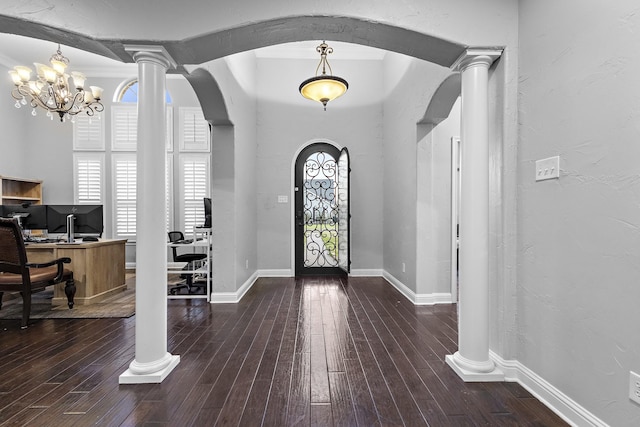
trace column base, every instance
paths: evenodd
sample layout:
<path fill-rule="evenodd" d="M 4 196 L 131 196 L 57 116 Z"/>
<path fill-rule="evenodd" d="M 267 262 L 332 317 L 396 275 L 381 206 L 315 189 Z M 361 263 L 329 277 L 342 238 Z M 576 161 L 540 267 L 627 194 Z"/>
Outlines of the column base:
<path fill-rule="evenodd" d="M 457 351 L 454 355 L 446 355 L 445 358 L 446 363 L 454 370 L 463 381 L 468 382 L 505 382 L 505 377 L 504 372 L 495 366 L 495 364 L 491 363 L 492 366 L 490 370 L 486 371 L 480 371 L 470 370 L 468 365 L 460 363 L 459 357 L 461 357 Z"/>
<path fill-rule="evenodd" d="M 180 360 L 180 355 L 171 355 L 170 358 L 169 364 L 162 369 L 158 371 L 150 373 L 140 374 L 133 373 L 129 367 L 124 373 L 119 376 L 119 384 L 137 384 L 160 383 L 167 377 L 178 364 Z"/>

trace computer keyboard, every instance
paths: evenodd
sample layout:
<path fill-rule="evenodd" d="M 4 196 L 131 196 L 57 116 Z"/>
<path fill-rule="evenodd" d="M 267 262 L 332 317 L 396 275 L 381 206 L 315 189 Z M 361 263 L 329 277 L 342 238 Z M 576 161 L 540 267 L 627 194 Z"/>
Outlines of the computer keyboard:
<path fill-rule="evenodd" d="M 47 238 L 32 237 L 27 239 L 26 238 L 25 242 L 30 243 L 55 243 L 59 242 L 59 239 Z"/>

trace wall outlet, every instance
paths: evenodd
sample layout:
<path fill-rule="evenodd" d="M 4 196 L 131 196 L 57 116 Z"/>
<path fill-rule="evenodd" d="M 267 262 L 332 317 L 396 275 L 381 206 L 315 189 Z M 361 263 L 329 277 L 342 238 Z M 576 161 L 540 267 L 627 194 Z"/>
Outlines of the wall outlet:
<path fill-rule="evenodd" d="M 629 391 L 629 396 L 630 400 L 634 401 L 635 403 L 640 404 L 640 375 L 630 370 Z"/>
<path fill-rule="evenodd" d="M 537 160 L 536 163 L 536 175 L 535 177 L 536 181 L 539 181 L 559 178 L 559 156 L 556 156 L 545 159 Z"/>

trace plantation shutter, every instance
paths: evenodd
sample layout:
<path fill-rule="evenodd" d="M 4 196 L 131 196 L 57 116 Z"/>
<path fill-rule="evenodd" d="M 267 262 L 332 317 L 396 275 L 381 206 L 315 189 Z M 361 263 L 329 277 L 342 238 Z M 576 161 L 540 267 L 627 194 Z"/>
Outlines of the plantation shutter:
<path fill-rule="evenodd" d="M 104 170 L 104 154 L 100 153 L 74 153 L 74 198 L 76 204 L 103 204 Z"/>
<path fill-rule="evenodd" d="M 187 236 L 193 233 L 195 226 L 204 225 L 204 204 L 203 199 L 209 195 L 209 155 L 183 155 L 181 158 L 181 182 L 183 199 L 182 203 L 183 208 L 182 211 L 184 223 L 183 228 Z"/>
<path fill-rule="evenodd" d="M 136 234 L 136 161 L 135 155 L 119 155 L 114 157 L 113 162 L 114 202 L 114 234 L 119 237 L 134 238 Z"/>
<path fill-rule="evenodd" d="M 104 141 L 104 131 L 103 120 L 99 117 L 92 117 L 87 115 L 79 114 L 73 118 L 73 149 L 90 151 L 97 150 L 104 150 L 105 146 Z"/>
<path fill-rule="evenodd" d="M 173 157 L 168 155 L 165 164 L 166 168 L 165 173 L 165 193 L 166 215 L 166 228 L 167 232 L 173 230 L 173 163 Z"/>
<path fill-rule="evenodd" d="M 193 152 L 209 152 L 210 147 L 209 138 L 210 131 L 208 123 L 204 118 L 202 111 L 198 108 L 180 108 L 180 151 L 184 152 L 188 151 Z"/>
<path fill-rule="evenodd" d="M 137 106 L 133 105 L 122 105 L 118 106 L 114 105 L 112 108 L 112 150 L 121 151 L 135 151 L 137 147 Z"/>

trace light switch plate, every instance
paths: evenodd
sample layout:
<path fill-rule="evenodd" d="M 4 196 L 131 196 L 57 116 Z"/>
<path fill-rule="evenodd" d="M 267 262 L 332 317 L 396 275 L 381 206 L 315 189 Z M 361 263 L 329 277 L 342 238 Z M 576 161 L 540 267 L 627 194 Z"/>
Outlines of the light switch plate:
<path fill-rule="evenodd" d="M 278 195 L 277 202 L 280 203 L 288 203 L 288 196 L 284 195 Z"/>
<path fill-rule="evenodd" d="M 555 179 L 559 178 L 559 156 L 556 156 L 548 158 L 539 160 L 536 161 L 535 176 L 536 181 L 539 181 L 551 179 Z"/>
<path fill-rule="evenodd" d="M 640 375 L 630 370 L 629 391 L 629 398 L 636 403 L 640 405 Z"/>

